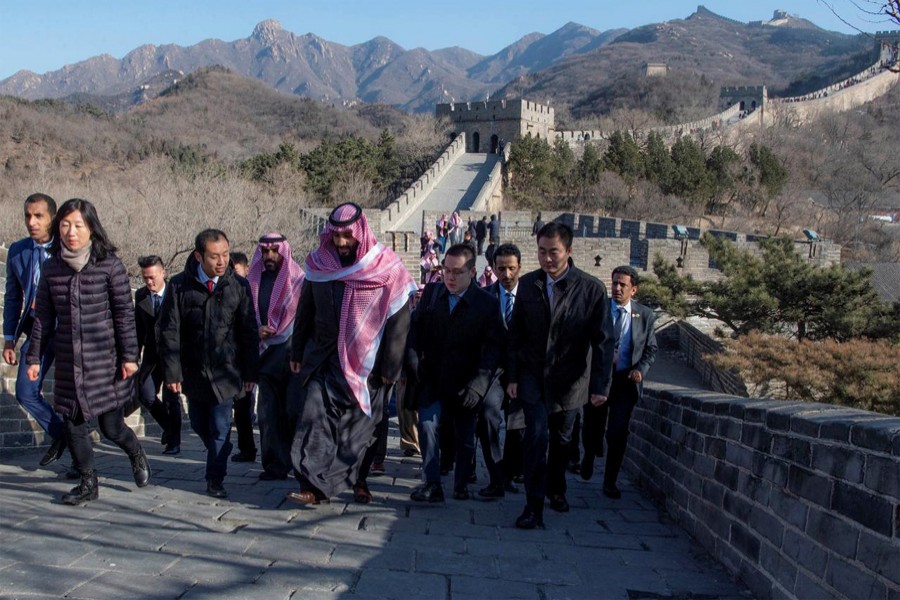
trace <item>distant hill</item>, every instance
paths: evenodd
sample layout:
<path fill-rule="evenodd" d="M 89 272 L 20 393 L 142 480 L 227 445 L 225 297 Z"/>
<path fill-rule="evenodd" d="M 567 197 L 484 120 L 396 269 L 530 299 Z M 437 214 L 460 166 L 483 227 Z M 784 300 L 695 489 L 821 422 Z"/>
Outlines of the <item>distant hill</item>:
<path fill-rule="evenodd" d="M 125 114 L 113 116 L 94 110 L 91 105 L 74 105 L 58 100 L 25 101 L 9 97 L 0 97 L 0 169 L 8 160 L 17 170 L 36 168 L 38 160 L 53 160 L 56 168 L 89 174 L 95 170 L 115 170 L 154 154 L 189 151 L 232 165 L 256 154 L 275 151 L 282 142 L 292 142 L 306 151 L 325 138 L 353 134 L 376 140 L 383 127 L 402 134 L 418 117 L 390 107 L 363 105 L 349 109 L 336 107 L 306 98 L 287 96 L 261 82 L 243 77 L 219 67 L 204 68 L 185 77 L 158 96 Z M 40 147 L 40 154 L 34 151 L 35 144 Z"/>
<path fill-rule="evenodd" d="M 747 24 L 722 17 L 702 7 L 689 17 L 636 28 L 620 35 L 597 51 L 568 57 L 544 70 L 523 75 L 497 92 L 499 97 L 522 97 L 569 107 L 575 118 L 605 112 L 619 104 L 645 108 L 647 89 L 672 87 L 700 91 L 708 98 L 709 106 L 697 107 L 696 114 L 672 116 L 677 120 L 702 116 L 715 108 L 717 95 L 709 91 L 721 85 L 766 84 L 771 94 L 788 91 L 792 95 L 820 87 L 823 72 L 831 82 L 858 72 L 877 58 L 871 38 L 863 35 L 853 36 L 822 30 L 808 21 L 775 12 L 775 19 Z M 679 83 L 640 80 L 641 66 L 648 62 L 661 62 L 669 65 L 670 73 Z"/>

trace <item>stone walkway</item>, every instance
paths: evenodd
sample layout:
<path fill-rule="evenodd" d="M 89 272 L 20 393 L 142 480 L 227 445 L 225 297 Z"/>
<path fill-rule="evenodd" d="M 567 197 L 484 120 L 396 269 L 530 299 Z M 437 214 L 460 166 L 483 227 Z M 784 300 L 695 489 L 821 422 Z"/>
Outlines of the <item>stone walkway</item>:
<path fill-rule="evenodd" d="M 58 498 L 74 484 L 62 478 L 63 465 L 36 468 L 41 451 L 35 450 L 2 461 L 0 475 L 0 597 L 105 599 L 152 598 L 268 599 L 272 598 L 427 599 L 506 598 L 545 600 L 569 598 L 749 598 L 740 585 L 625 480 L 622 500 L 609 500 L 600 493 L 600 483 L 569 475 L 571 513 L 546 512 L 546 530 L 522 531 L 511 526 L 524 505 L 522 493 L 497 501 L 448 501 L 445 505 L 419 505 L 408 500 L 409 492 L 418 482 L 418 459 L 400 457 L 394 425 L 386 475 L 369 480 L 377 501 L 369 505 L 354 504 L 348 492 L 324 507 L 304 508 L 283 499 L 293 482 L 259 482 L 260 464 L 230 464 L 225 484 L 231 496 L 219 502 L 204 495 L 204 454 L 196 436 L 186 433 L 181 457 L 162 456 L 157 438 L 143 438 L 154 473 L 149 487 L 135 488 L 126 456 L 106 443 L 97 446 L 100 498 L 80 508 L 60 505 Z M 487 477 L 480 464 L 478 489 Z"/>

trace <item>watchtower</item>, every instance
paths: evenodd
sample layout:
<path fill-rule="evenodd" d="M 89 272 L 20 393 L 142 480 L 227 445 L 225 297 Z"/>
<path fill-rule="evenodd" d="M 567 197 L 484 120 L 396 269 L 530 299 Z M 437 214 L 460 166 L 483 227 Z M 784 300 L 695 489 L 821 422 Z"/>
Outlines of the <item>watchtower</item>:
<path fill-rule="evenodd" d="M 880 59 L 885 66 L 890 66 L 895 64 L 900 58 L 900 31 L 880 31 L 875 33 L 875 42 L 880 48 Z"/>
<path fill-rule="evenodd" d="M 529 135 L 543 139 L 551 139 L 554 133 L 555 122 L 554 111 L 551 107 L 522 99 L 468 102 L 437 104 L 435 115 L 439 118 L 445 117 L 453 124 L 455 133 L 466 133 L 466 152 L 498 152 L 502 145 L 517 138 Z"/>
<path fill-rule="evenodd" d="M 763 85 L 757 86 L 730 86 L 722 87 L 720 93 L 720 102 L 723 108 L 727 108 L 739 102 L 741 111 L 751 112 L 758 108 L 762 108 L 767 101 L 767 88 Z"/>

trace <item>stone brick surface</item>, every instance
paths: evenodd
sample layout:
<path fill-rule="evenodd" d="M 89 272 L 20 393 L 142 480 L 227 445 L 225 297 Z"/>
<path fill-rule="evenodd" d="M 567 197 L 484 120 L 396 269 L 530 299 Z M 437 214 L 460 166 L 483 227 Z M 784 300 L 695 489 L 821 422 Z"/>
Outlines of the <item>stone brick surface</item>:
<path fill-rule="evenodd" d="M 676 428 L 666 424 L 666 414 L 675 414 L 668 406 L 663 413 L 635 416 L 644 422 L 634 428 L 645 441 L 628 451 L 642 454 L 628 463 L 637 469 L 639 482 L 656 490 L 668 490 L 663 498 L 670 513 L 759 597 L 811 598 L 874 597 L 884 600 L 900 589 L 900 582 L 896 582 L 900 533 L 900 506 L 895 495 L 900 482 L 895 455 L 896 430 L 892 419 L 830 405 L 767 402 L 734 397 L 730 408 L 718 399 L 666 390 L 666 403 L 682 405 Z M 677 431 L 680 447 L 672 460 L 658 450 L 675 441 L 656 439 L 671 436 Z"/>
<path fill-rule="evenodd" d="M 492 502 L 448 500 L 443 506 L 421 506 L 408 499 L 420 476 L 419 462 L 399 455 L 396 425 L 392 422 L 386 476 L 369 479 L 377 501 L 366 506 L 354 503 L 349 493 L 339 494 L 330 504 L 308 509 L 285 501 L 284 495 L 295 483 L 259 481 L 260 463 L 230 463 L 225 483 L 230 497 L 220 501 L 205 496 L 202 479 L 205 451 L 196 436 L 185 431 L 180 457 L 163 456 L 157 438 L 142 438 L 154 472 L 149 487 L 135 489 L 128 463 L 117 448 L 103 442 L 96 450 L 101 498 L 82 507 L 61 506 L 57 498 L 73 484 L 58 476 L 59 464 L 48 469 L 34 468 L 41 450 L 26 451 L 0 463 L 0 533 L 5 549 L 0 555 L 0 597 L 59 598 L 206 598 L 218 600 L 254 598 L 336 598 L 365 600 L 423 598 L 596 598 L 669 597 L 750 598 L 750 593 L 633 485 L 626 473 L 619 479 L 624 498 L 612 501 L 601 494 L 602 474 L 589 483 L 569 475 L 569 514 L 547 513 L 545 530 L 525 531 L 512 527 L 525 502 L 521 492 Z M 486 469 L 479 460 L 478 479 L 487 481 Z"/>
<path fill-rule="evenodd" d="M 893 533 L 893 520 L 894 506 L 886 499 L 846 483 L 838 482 L 835 488 L 831 508 L 841 514 L 884 536 L 890 537 Z"/>

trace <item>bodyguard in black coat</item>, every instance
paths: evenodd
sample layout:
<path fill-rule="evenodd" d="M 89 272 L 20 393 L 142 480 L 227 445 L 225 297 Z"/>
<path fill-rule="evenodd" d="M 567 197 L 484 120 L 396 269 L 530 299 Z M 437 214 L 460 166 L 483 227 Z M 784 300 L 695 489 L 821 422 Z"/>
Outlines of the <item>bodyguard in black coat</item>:
<path fill-rule="evenodd" d="M 609 314 L 609 302 L 605 287 L 600 281 L 576 268 L 571 260 L 572 230 L 565 225 L 552 222 L 542 227 L 537 236 L 539 262 L 542 268 L 527 274 L 520 279 L 508 334 L 507 391 L 510 396 L 521 400 L 525 414 L 525 451 L 524 464 L 527 505 L 515 526 L 528 529 L 543 525 L 544 495 L 550 499 L 552 508 L 560 512 L 567 512 L 565 471 L 575 414 L 591 397 L 598 401 L 609 394 L 614 339 Z"/>
<path fill-rule="evenodd" d="M 162 302 L 169 287 L 166 282 L 166 271 L 160 257 L 155 255 L 142 257 L 138 260 L 145 286 L 135 292 L 135 322 L 141 361 L 138 376 L 138 404 L 143 405 L 162 428 L 161 442 L 165 446 L 163 454 L 175 455 L 180 453 L 182 418 L 181 400 L 179 396 L 164 386 L 164 369 L 158 353 L 158 331 L 157 324 L 162 311 Z M 158 396 L 162 387 L 162 401 Z"/>
<path fill-rule="evenodd" d="M 201 232 L 195 240 L 195 251 L 187 260 L 185 270 L 170 280 L 171 292 L 166 294 L 159 323 L 160 335 L 160 356 L 163 362 L 166 386 L 174 393 L 184 393 L 187 398 L 192 429 L 202 438 L 208 451 L 206 468 L 207 494 L 223 499 L 227 494 L 222 486 L 232 445 L 230 439 L 233 400 L 242 389 L 249 391 L 258 379 L 259 336 L 249 283 L 235 274 L 229 263 L 229 243 L 223 231 L 209 229 Z"/>
<path fill-rule="evenodd" d="M 418 404 L 424 485 L 412 493 L 412 500 L 434 502 L 443 500 L 440 470 L 440 448 L 438 430 L 442 411 L 451 411 L 454 421 L 456 457 L 454 498 L 468 500 L 469 494 L 466 485 L 474 456 L 476 416 L 499 365 L 503 333 L 497 299 L 474 284 L 475 258 L 469 245 L 459 244 L 449 248 L 444 259 L 444 281 L 427 285 L 413 315 L 407 347 L 407 373 L 419 386 Z"/>

